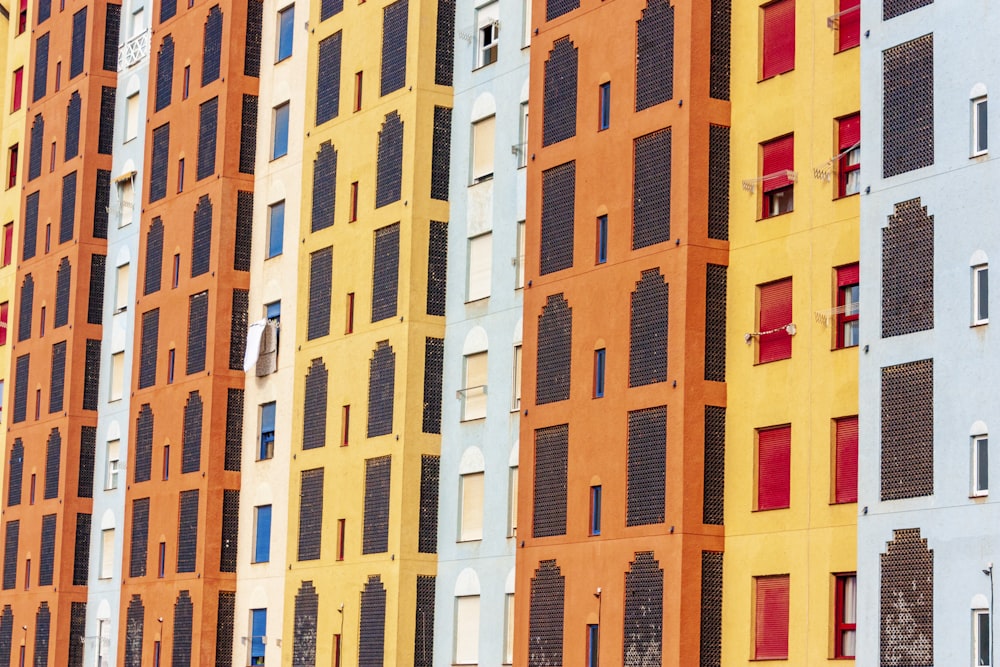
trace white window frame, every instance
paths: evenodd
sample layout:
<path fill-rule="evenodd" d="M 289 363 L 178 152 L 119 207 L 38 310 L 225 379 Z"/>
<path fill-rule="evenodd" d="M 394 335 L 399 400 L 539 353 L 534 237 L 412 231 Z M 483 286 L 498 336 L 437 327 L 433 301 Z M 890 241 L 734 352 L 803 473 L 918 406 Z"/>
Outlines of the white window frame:
<path fill-rule="evenodd" d="M 495 171 L 495 165 L 496 119 L 495 115 L 490 115 L 477 120 L 472 123 L 472 138 L 471 181 L 473 185 L 483 181 L 492 179 Z"/>
<path fill-rule="evenodd" d="M 517 534 L 518 491 L 518 466 L 511 466 L 509 469 L 508 503 L 507 537 L 516 538 Z"/>
<path fill-rule="evenodd" d="M 487 350 L 477 352 L 464 355 L 463 362 L 463 387 L 461 391 L 462 405 L 462 421 L 468 421 L 484 419 L 487 413 L 487 402 L 488 354 Z"/>
<path fill-rule="evenodd" d="M 128 292 L 130 272 L 130 264 L 126 263 L 116 267 L 115 302 L 115 314 L 127 310 L 128 304 Z"/>
<path fill-rule="evenodd" d="M 983 497 L 989 495 L 989 458 L 988 435 L 984 433 L 971 436 L 971 491 L 970 495 L 973 497 Z M 979 473 L 981 458 L 985 453 L 986 476 L 986 480 L 982 480 Z"/>
<path fill-rule="evenodd" d="M 521 220 L 516 223 L 516 233 L 517 255 L 513 260 L 515 267 L 515 290 L 519 290 L 524 287 L 525 279 L 526 235 L 526 221 Z"/>
<path fill-rule="evenodd" d="M 971 115 L 970 119 L 971 129 L 971 156 L 976 157 L 988 153 L 988 97 L 985 95 L 971 99 Z M 984 122 L 980 124 L 981 116 L 981 112 L 984 116 Z"/>
<path fill-rule="evenodd" d="M 515 593 L 505 593 L 505 611 L 504 634 L 504 652 L 502 665 L 513 665 L 514 628 L 515 620 Z"/>
<path fill-rule="evenodd" d="M 499 2 L 495 1 L 483 5 L 476 10 L 476 69 L 496 63 L 498 59 L 499 31 L 500 27 L 499 16 Z"/>
<path fill-rule="evenodd" d="M 519 130 L 519 141 L 517 153 L 517 166 L 519 169 L 527 166 L 527 151 L 528 133 L 529 111 L 529 103 L 526 101 L 520 103 Z"/>
<path fill-rule="evenodd" d="M 115 531 L 114 527 L 101 530 L 101 554 L 100 567 L 98 579 L 105 580 L 112 578 L 114 571 L 114 548 L 115 540 L 114 535 Z"/>
<path fill-rule="evenodd" d="M 459 536 L 459 542 L 478 541 L 483 540 L 484 525 L 485 475 L 483 471 L 462 474 L 460 478 L 461 484 L 461 498 Z M 475 501 L 470 505 L 469 500 Z"/>
<path fill-rule="evenodd" d="M 972 665 L 979 667 L 991 667 L 992 663 L 992 650 L 990 650 L 987 655 L 983 656 L 980 651 L 981 625 L 983 619 L 985 618 L 989 634 L 992 635 L 992 620 L 990 616 L 990 609 L 972 609 Z M 992 649 L 992 637 L 989 636 L 987 646 Z"/>
<path fill-rule="evenodd" d="M 140 99 L 138 91 L 126 98 L 126 117 L 124 143 L 126 143 L 134 139 L 138 136 L 139 126 Z"/>
<path fill-rule="evenodd" d="M 511 412 L 518 412 L 520 409 L 522 395 L 521 394 L 522 358 L 522 343 L 514 344 L 513 352 L 512 369 L 513 372 Z"/>
<path fill-rule="evenodd" d="M 479 664 L 480 606 L 480 596 L 476 594 L 456 597 L 454 664 L 459 665 L 475 665 Z"/>
<path fill-rule="evenodd" d="M 113 352 L 111 358 L 111 376 L 109 388 L 109 402 L 119 401 L 123 399 L 125 391 L 125 351 Z"/>
<path fill-rule="evenodd" d="M 979 325 L 989 323 L 988 300 L 988 264 L 981 264 L 972 267 L 972 325 Z M 983 294 L 982 283 L 983 278 L 985 280 L 987 289 L 985 295 Z M 983 317 L 983 306 L 985 306 L 985 317 Z"/>
<path fill-rule="evenodd" d="M 120 440 L 111 440 L 107 442 L 106 449 L 107 454 L 105 484 L 105 490 L 113 490 L 118 488 L 121 469 L 120 461 L 121 453 L 121 441 Z"/>
<path fill-rule="evenodd" d="M 468 251 L 467 255 L 468 265 L 466 302 L 469 303 L 487 298 L 491 295 L 492 269 L 492 233 L 488 232 L 468 239 Z"/>

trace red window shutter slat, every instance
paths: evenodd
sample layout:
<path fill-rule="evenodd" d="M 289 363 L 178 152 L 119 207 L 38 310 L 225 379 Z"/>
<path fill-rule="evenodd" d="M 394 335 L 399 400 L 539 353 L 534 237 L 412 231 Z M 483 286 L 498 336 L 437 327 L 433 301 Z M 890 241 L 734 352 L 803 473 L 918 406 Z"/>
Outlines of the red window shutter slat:
<path fill-rule="evenodd" d="M 764 179 L 761 185 L 763 192 L 768 192 L 793 184 L 784 172 L 794 170 L 794 135 L 789 135 L 762 144 L 762 176 L 769 177 Z"/>
<path fill-rule="evenodd" d="M 860 114 L 856 114 L 842 119 L 838 122 L 839 138 L 839 151 L 843 151 L 851 147 L 860 142 Z"/>
<path fill-rule="evenodd" d="M 840 0 L 840 9 L 841 15 L 839 19 L 838 38 L 839 52 L 859 45 L 860 41 L 860 0 Z"/>
<path fill-rule="evenodd" d="M 780 328 L 792 322 L 792 279 L 787 279 L 764 285 L 759 288 L 760 298 L 759 331 L 763 332 L 780 329 L 772 333 L 760 334 L 758 363 L 765 363 L 791 357 L 791 337 L 788 332 Z"/>
<path fill-rule="evenodd" d="M 854 264 L 837 268 L 837 283 L 838 287 L 843 287 L 851 285 L 859 284 L 859 265 L 856 263 Z"/>
<path fill-rule="evenodd" d="M 766 79 L 794 69 L 795 41 L 795 0 L 779 0 L 764 7 L 763 32 L 763 49 L 762 78 Z"/>
<path fill-rule="evenodd" d="M 789 578 L 786 574 L 780 576 L 756 577 L 755 643 L 754 659 L 786 659 L 788 654 L 789 590 Z"/>
<path fill-rule="evenodd" d="M 3 249 L 2 266 L 6 266 L 10 264 L 12 260 L 13 234 L 13 223 L 8 223 L 4 228 Z"/>
<path fill-rule="evenodd" d="M 858 418 L 854 416 L 840 419 L 836 421 L 836 474 L 835 499 L 837 503 L 848 503 L 857 502 L 858 448 Z"/>
<path fill-rule="evenodd" d="M 757 510 L 766 510 L 786 508 L 790 506 L 790 442 L 791 430 L 790 425 L 758 431 L 758 489 Z"/>
<path fill-rule="evenodd" d="M 8 319 L 8 314 L 9 302 L 0 303 L 0 345 L 5 345 L 7 341 Z"/>

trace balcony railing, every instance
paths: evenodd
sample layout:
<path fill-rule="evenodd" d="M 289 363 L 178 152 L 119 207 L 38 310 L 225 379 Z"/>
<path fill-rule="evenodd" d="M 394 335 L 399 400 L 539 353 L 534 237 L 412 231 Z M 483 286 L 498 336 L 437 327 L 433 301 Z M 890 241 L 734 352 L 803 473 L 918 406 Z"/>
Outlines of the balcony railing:
<path fill-rule="evenodd" d="M 147 27 L 147 29 L 131 38 L 119 47 L 118 58 L 118 71 L 122 72 L 135 65 L 148 56 L 150 49 L 150 31 Z"/>

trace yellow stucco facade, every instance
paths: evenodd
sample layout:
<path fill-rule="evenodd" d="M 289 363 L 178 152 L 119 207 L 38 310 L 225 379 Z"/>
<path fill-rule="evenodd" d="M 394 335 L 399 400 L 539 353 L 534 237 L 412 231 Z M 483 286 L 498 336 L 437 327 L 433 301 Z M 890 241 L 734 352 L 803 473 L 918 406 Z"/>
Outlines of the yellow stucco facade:
<path fill-rule="evenodd" d="M 835 419 L 857 415 L 857 347 L 836 349 L 837 268 L 858 262 L 859 195 L 838 197 L 836 165 L 829 181 L 814 176 L 814 168 L 830 167 L 829 161 L 838 154 L 838 119 L 859 111 L 859 49 L 838 50 L 838 30 L 827 23 L 836 4 L 799 1 L 795 7 L 794 69 L 762 80 L 764 2 L 735 2 L 732 9 L 732 53 L 742 55 L 733 59 L 727 358 L 728 407 L 726 441 L 725 512 L 726 545 L 724 571 L 722 664 L 730 667 L 755 661 L 755 637 L 766 629 L 755 627 L 755 576 L 788 575 L 788 664 L 817 665 L 834 658 L 836 575 L 855 572 L 857 502 L 835 503 Z M 755 335 L 745 342 L 745 335 L 759 333 L 760 285 L 792 277 L 791 358 L 758 364 L 759 342 Z M 760 481 L 757 430 L 778 425 L 791 425 L 789 504 L 785 509 L 757 510 L 757 494 Z M 762 169 L 762 143 L 794 132 L 794 211 L 762 219 Z"/>

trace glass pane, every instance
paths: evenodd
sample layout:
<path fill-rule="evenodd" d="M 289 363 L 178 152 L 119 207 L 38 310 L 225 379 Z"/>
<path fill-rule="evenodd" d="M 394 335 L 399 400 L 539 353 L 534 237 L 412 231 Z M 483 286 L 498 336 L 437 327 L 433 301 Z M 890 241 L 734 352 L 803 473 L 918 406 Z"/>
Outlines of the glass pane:
<path fill-rule="evenodd" d="M 990 664 L 990 633 L 989 614 L 985 611 L 976 611 L 977 651 L 977 665 L 985 666 Z"/>
<path fill-rule="evenodd" d="M 279 13 L 279 20 L 280 24 L 279 29 L 278 59 L 279 61 L 291 56 L 292 51 L 293 39 L 294 7 L 290 7 Z"/>
<path fill-rule="evenodd" d="M 977 279 L 977 320 L 983 321 L 988 319 L 988 269 L 984 267 L 976 271 Z"/>
<path fill-rule="evenodd" d="M 977 143 L 976 148 L 977 152 L 986 151 L 988 147 L 988 127 L 987 102 L 985 99 L 980 102 L 976 103 Z"/>
<path fill-rule="evenodd" d="M 843 610 L 844 618 L 841 620 L 846 624 L 856 624 L 856 576 L 843 577 Z"/>
<path fill-rule="evenodd" d="M 841 656 L 846 657 L 851 657 L 855 656 L 856 636 L 856 630 L 847 630 L 842 633 L 841 650 Z"/>
<path fill-rule="evenodd" d="M 976 458 L 977 476 L 976 491 L 985 491 L 989 489 L 988 478 L 988 438 L 978 438 L 976 441 Z"/>

